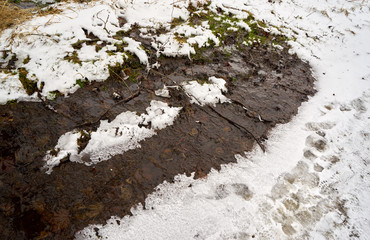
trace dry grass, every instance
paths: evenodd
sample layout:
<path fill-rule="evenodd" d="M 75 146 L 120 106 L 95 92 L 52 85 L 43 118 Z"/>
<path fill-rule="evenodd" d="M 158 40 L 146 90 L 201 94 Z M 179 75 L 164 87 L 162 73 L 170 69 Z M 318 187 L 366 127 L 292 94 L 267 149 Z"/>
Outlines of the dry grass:
<path fill-rule="evenodd" d="M 13 27 L 23 23 L 28 20 L 35 17 L 41 16 L 45 16 L 49 15 L 51 16 L 59 14 L 63 11 L 52 6 L 42 8 L 38 7 L 27 9 L 23 9 L 18 7 L 7 0 L 0 0 L 0 33 L 5 29 Z M 82 3 L 94 1 L 95 0 L 59 0 L 59 2 L 73 2 Z"/>
<path fill-rule="evenodd" d="M 14 5 L 8 2 L 8 0 L 0 0 L 0 32 L 7 28 L 9 28 L 21 23 L 31 18 L 32 14 L 31 13 L 32 9 L 21 9 Z"/>

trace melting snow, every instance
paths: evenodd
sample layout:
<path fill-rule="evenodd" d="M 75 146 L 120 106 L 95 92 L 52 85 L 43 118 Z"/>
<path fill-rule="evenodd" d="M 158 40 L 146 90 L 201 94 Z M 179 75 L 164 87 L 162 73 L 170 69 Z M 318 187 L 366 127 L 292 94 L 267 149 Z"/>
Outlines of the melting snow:
<path fill-rule="evenodd" d="M 69 156 L 70 161 L 83 163 L 87 165 L 95 164 L 107 160 L 113 156 L 127 151 L 133 149 L 140 147 L 139 142 L 154 135 L 156 130 L 164 129 L 167 126 L 172 125 L 181 108 L 179 107 L 169 107 L 167 103 L 153 100 L 150 106 L 146 109 L 146 113 L 139 115 L 134 112 L 127 111 L 120 114 L 112 121 L 102 120 L 98 129 L 90 134 L 91 138 L 85 148 L 80 153 L 78 150 L 78 140 L 83 134 L 77 131 L 68 132 L 60 137 L 56 146 L 53 151 L 49 151 L 44 158 L 45 166 L 49 175 L 52 171 L 53 167 L 58 166 L 63 158 Z M 90 161 L 86 163 L 83 159 L 85 155 L 89 156 Z M 151 124 L 150 128 L 139 125 L 148 125 Z"/>
<path fill-rule="evenodd" d="M 218 103 L 230 102 L 230 100 L 221 93 L 227 92 L 226 84 L 225 80 L 221 78 L 217 78 L 213 76 L 207 80 L 211 83 L 206 83 L 200 84 L 196 81 L 191 81 L 183 84 L 182 86 L 185 91 L 191 98 L 191 103 L 196 103 L 200 105 L 210 104 L 215 105 Z"/>

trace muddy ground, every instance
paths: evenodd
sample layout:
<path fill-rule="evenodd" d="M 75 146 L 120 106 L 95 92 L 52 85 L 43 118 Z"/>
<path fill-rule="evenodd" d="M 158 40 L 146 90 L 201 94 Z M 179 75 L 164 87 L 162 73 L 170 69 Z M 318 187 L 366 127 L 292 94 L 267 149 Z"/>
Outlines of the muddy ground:
<path fill-rule="evenodd" d="M 149 71 L 129 69 L 135 71 L 135 79 L 129 83 L 131 92 L 136 93 L 133 98 L 124 83 L 113 75 L 106 82 L 85 84 L 82 88 L 67 98 L 61 96 L 52 101 L 9 103 L 0 107 L 0 239 L 72 239 L 75 233 L 90 224 L 103 223 L 112 215 L 121 216 L 130 214 L 130 208 L 138 203 L 143 203 L 146 196 L 151 193 L 156 186 L 165 180 L 171 182 L 176 174 L 185 173 L 189 175 L 194 171 L 196 177 L 205 177 L 211 168 L 219 169 L 221 164 L 235 162 L 234 155 L 251 150 L 254 145 L 263 148 L 269 132 L 277 123 L 284 123 L 289 121 L 303 101 L 315 92 L 313 88 L 314 82 L 308 63 L 301 61 L 297 56 L 289 54 L 285 45 L 284 50 L 273 49 L 266 46 L 247 47 L 244 51 L 231 47 L 226 55 L 222 48 L 203 49 L 202 56 L 192 61 L 186 58 L 160 58 L 161 68 Z M 112 119 L 123 111 L 136 111 L 141 114 L 153 99 L 164 101 L 173 106 L 184 107 L 173 125 L 161 130 L 153 137 L 142 142 L 140 148 L 113 157 L 109 160 L 90 167 L 66 160 L 48 176 L 42 168 L 44 164 L 43 159 L 47 150 L 53 149 L 61 135 L 76 128 L 90 130 L 97 129 L 100 119 Z M 171 99 L 156 97 L 153 91 L 166 85 L 174 85 L 187 80 L 204 80 L 211 76 L 221 77 L 226 80 L 229 91 L 226 95 L 233 103 L 219 104 L 215 107 L 189 104 L 189 98 L 180 90 L 171 90 Z M 122 100 L 113 98 L 113 91 L 122 95 Z M 117 74 L 128 69 L 118 69 Z M 51 110 L 51 105 L 56 111 Z"/>

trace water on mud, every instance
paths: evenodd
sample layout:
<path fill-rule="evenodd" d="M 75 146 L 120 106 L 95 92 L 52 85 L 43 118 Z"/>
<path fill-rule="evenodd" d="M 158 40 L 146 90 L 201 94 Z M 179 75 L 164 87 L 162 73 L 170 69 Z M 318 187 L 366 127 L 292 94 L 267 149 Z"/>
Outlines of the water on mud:
<path fill-rule="evenodd" d="M 161 69 L 147 73 L 143 69 L 130 84 L 130 91 L 139 93 L 129 101 L 115 105 L 118 101 L 113 95 L 118 92 L 124 100 L 131 95 L 124 83 L 113 77 L 104 82 L 88 84 L 67 98 L 59 97 L 53 101 L 39 102 L 22 102 L 0 106 L 0 239 L 72 239 L 75 233 L 90 224 L 103 223 L 112 215 L 121 216 L 129 214 L 130 208 L 143 200 L 159 184 L 165 180 L 170 181 L 179 173 L 189 174 L 195 171 L 195 177 L 203 177 L 213 168 L 217 169 L 223 164 L 235 161 L 234 155 L 251 149 L 256 142 L 263 148 L 263 141 L 267 139 L 268 132 L 275 124 L 287 122 L 295 114 L 302 101 L 307 100 L 314 92 L 313 88 L 314 80 L 311 74 L 309 64 L 302 61 L 296 56 L 288 54 L 287 49 L 279 50 L 261 46 L 257 48 L 252 47 L 243 52 L 232 48 L 231 54 L 224 54 L 222 49 L 208 49 L 203 52 L 204 59 L 160 58 Z M 100 119 L 113 119 L 121 112 L 130 110 L 142 113 L 153 99 L 165 101 L 172 106 L 184 107 L 173 125 L 157 132 L 155 136 L 142 142 L 141 148 L 132 150 L 90 167 L 65 160 L 48 175 L 42 170 L 44 153 L 54 147 L 61 135 L 74 129 L 96 130 Z M 172 89 L 170 99 L 155 96 L 154 91 L 166 85 L 178 84 L 184 81 L 206 79 L 211 76 L 225 78 L 229 92 L 225 95 L 233 102 L 211 106 L 201 106 L 189 103 L 189 98 L 180 90 Z"/>

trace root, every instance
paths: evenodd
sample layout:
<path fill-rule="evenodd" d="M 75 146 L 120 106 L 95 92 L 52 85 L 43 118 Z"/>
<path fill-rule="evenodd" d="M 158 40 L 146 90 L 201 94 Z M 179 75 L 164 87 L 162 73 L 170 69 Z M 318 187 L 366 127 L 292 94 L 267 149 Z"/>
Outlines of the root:
<path fill-rule="evenodd" d="M 264 146 L 259 139 L 256 138 L 253 133 L 252 134 L 249 130 L 242 126 L 230 119 L 226 117 L 220 113 L 213 107 L 208 105 L 208 109 L 209 108 L 219 116 L 227 121 L 234 126 L 243 131 L 244 131 L 250 135 L 255 140 L 262 150 L 264 152 L 265 152 L 265 148 Z"/>

